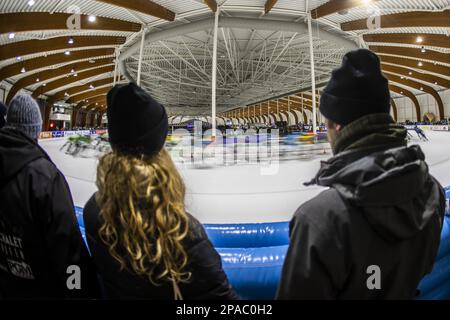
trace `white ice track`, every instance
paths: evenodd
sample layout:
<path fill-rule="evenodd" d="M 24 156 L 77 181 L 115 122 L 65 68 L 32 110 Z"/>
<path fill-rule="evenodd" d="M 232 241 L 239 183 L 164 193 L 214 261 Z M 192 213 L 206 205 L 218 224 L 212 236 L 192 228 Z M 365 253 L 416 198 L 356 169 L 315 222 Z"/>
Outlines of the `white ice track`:
<path fill-rule="evenodd" d="M 323 188 L 303 186 L 303 182 L 310 180 L 318 170 L 321 158 L 317 158 L 313 160 L 281 162 L 278 173 L 270 176 L 262 176 L 258 165 L 245 165 L 225 167 L 204 170 L 200 169 L 179 169 L 187 185 L 187 195 L 186 199 L 188 211 L 204 223 L 255 223 L 289 221 L 298 206 L 320 192 Z M 75 158 L 58 150 L 66 141 L 62 139 L 40 141 L 40 145 L 45 149 L 58 167 L 67 178 L 76 206 L 83 207 L 92 194 L 96 191 L 95 180 L 97 160 L 89 158 Z M 431 142 L 420 142 L 416 137 L 412 143 L 417 143 L 421 145 L 427 158 L 431 173 L 440 181 L 443 186 L 450 186 L 450 132 L 433 132 L 426 132 Z"/>

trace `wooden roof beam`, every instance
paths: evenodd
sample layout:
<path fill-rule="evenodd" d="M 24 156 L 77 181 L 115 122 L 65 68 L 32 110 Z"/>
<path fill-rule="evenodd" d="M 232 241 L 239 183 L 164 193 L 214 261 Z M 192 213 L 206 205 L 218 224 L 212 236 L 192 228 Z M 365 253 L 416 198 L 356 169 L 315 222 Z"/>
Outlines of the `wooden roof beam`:
<path fill-rule="evenodd" d="M 363 0 L 331 0 L 311 11 L 312 19 L 316 19 L 336 13 L 358 7 L 362 6 L 367 5 L 367 2 Z"/>
<path fill-rule="evenodd" d="M 421 117 L 420 105 L 416 97 L 412 92 L 408 90 L 397 86 L 393 84 L 391 84 L 389 85 L 390 91 L 391 91 L 396 93 L 407 97 L 412 100 L 413 104 L 415 108 L 416 113 L 417 121 L 420 121 Z"/>
<path fill-rule="evenodd" d="M 169 21 L 174 21 L 176 14 L 172 11 L 161 5 L 149 0 L 97 0 L 97 1 L 113 5 L 138 12 L 152 16 Z"/>

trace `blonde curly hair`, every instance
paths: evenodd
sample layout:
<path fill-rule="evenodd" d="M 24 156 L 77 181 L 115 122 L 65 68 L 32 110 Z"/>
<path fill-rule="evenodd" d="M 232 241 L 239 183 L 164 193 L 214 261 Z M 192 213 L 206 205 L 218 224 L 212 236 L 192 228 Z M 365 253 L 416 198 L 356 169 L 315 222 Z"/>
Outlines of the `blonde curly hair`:
<path fill-rule="evenodd" d="M 103 156 L 100 160 L 97 173 L 97 184 L 99 191 L 96 197 L 103 223 L 99 231 L 101 240 L 108 246 L 110 254 L 119 262 L 122 270 L 126 268 L 146 277 L 151 283 L 158 285 L 164 281 L 187 282 L 191 275 L 185 271 L 189 259 L 181 241 L 187 237 L 188 231 L 188 217 L 184 206 L 185 186 L 181 177 L 167 151 L 164 149 L 152 157 L 138 157 L 120 154 L 114 151 Z"/>

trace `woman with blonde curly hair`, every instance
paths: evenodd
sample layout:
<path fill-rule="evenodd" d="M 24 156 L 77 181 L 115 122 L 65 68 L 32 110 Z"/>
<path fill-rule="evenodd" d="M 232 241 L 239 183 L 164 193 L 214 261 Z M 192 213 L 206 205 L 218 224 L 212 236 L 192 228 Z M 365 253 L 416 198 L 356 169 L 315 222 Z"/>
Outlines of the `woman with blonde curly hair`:
<path fill-rule="evenodd" d="M 168 130 L 168 121 L 165 108 L 134 83 L 114 87 L 108 94 L 108 107 L 107 111 L 109 135 L 112 151 L 101 158 L 98 166 L 97 177 L 98 192 L 92 196 L 86 205 L 84 215 L 88 243 L 102 282 L 106 298 L 115 299 L 237 299 L 236 295 L 232 289 L 222 268 L 220 257 L 213 247 L 200 223 L 186 212 L 184 204 L 185 188 L 183 181 L 164 146 Z"/>

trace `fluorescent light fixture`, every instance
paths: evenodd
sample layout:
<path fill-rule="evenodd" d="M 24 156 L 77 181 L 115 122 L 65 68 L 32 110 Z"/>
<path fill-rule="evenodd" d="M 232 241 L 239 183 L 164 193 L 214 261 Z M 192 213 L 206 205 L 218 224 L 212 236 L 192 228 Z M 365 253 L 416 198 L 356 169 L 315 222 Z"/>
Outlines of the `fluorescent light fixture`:
<path fill-rule="evenodd" d="M 12 33 L 12 32 L 8 34 L 8 38 L 10 39 L 14 39 L 15 37 L 15 33 Z"/>

